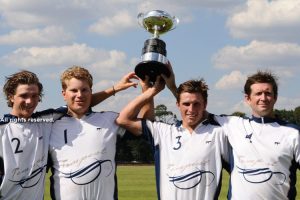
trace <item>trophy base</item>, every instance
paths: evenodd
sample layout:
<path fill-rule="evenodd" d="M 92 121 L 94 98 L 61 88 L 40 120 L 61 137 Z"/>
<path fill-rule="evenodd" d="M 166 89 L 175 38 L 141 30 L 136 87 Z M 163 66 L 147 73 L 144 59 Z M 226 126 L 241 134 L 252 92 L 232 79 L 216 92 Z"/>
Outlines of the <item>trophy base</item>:
<path fill-rule="evenodd" d="M 170 72 L 167 67 L 166 64 L 156 61 L 144 61 L 140 63 L 135 67 L 135 74 L 140 78 L 143 80 L 145 80 L 145 75 L 149 76 L 149 81 L 154 83 L 156 79 L 157 76 L 163 74 L 167 76 L 168 77 L 170 76 Z"/>

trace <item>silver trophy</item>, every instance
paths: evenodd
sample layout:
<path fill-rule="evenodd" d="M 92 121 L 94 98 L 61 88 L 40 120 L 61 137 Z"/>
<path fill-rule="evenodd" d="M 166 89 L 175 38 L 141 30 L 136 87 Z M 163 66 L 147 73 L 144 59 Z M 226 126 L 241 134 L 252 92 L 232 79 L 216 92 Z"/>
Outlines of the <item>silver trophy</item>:
<path fill-rule="evenodd" d="M 170 76 L 170 72 L 166 66 L 168 62 L 167 56 L 166 46 L 165 42 L 159 39 L 159 36 L 171 30 L 175 29 L 179 22 L 179 19 L 175 16 L 173 17 L 164 11 L 158 10 L 154 10 L 146 13 L 142 13 L 138 14 L 138 20 L 139 24 L 149 32 L 153 34 L 152 38 L 145 41 L 144 46 L 142 50 L 141 62 L 135 67 L 135 72 L 137 76 L 144 80 L 146 75 L 149 76 L 151 82 L 155 82 L 157 76 L 161 74 L 165 74 L 166 76 Z"/>

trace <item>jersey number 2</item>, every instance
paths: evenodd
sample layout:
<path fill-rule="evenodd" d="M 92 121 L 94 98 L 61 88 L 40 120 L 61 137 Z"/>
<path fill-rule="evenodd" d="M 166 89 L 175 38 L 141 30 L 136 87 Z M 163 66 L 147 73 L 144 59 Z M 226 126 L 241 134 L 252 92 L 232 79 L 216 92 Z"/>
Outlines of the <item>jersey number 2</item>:
<path fill-rule="evenodd" d="M 22 153 L 23 151 L 24 150 L 20 150 L 20 140 L 17 138 L 12 138 L 11 142 L 12 142 L 16 141 L 17 145 L 16 143 L 16 148 L 14 153 L 17 154 L 18 153 Z"/>

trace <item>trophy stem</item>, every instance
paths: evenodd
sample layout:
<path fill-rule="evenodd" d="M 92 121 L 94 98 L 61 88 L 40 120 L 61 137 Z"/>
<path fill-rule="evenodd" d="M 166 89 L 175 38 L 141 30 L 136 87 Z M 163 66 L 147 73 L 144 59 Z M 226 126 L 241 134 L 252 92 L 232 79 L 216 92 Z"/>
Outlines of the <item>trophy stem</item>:
<path fill-rule="evenodd" d="M 159 38 L 159 29 L 158 31 L 159 28 L 156 24 L 154 27 L 154 34 L 153 32 L 154 38 Z"/>

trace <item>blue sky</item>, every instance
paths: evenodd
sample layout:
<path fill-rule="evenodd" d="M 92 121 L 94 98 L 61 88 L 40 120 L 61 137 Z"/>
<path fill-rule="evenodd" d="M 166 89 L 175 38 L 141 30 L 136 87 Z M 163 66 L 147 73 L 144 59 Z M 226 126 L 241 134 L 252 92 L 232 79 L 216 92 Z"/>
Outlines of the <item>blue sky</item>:
<path fill-rule="evenodd" d="M 150 34 L 140 27 L 137 22 L 138 13 L 156 9 L 163 10 L 180 19 L 179 27 L 160 37 L 167 43 L 167 57 L 172 63 L 178 84 L 192 78 L 204 78 L 209 86 L 208 111 L 218 114 L 229 114 L 235 111 L 250 112 L 243 100 L 243 85 L 247 76 L 259 70 L 272 70 L 279 78 L 279 97 L 276 105 L 277 109 L 293 109 L 300 105 L 300 72 L 300 0 L 183 0 L 155 0 L 151 1 L 129 0 L 17 0 L 0 0 L 0 61 L 1 71 L 0 82 L 1 88 L 5 81 L 5 77 L 22 69 L 33 71 L 39 76 L 45 90 L 45 95 L 37 110 L 65 105 L 61 95 L 61 89 L 59 77 L 64 70 L 73 65 L 85 66 L 94 76 L 94 84 L 93 91 L 99 91 L 112 86 L 125 74 L 133 70 L 136 65 L 140 60 L 141 50 L 146 39 L 150 38 Z M 104 110 L 118 111 L 134 97 L 140 93 L 140 89 L 131 88 L 112 97 L 93 109 L 97 111 Z M 164 104 L 172 111 L 178 114 L 174 99 L 169 91 L 166 89 L 155 98 L 156 104 Z M 1 114 L 10 112 L 2 93 L 0 110 Z"/>

